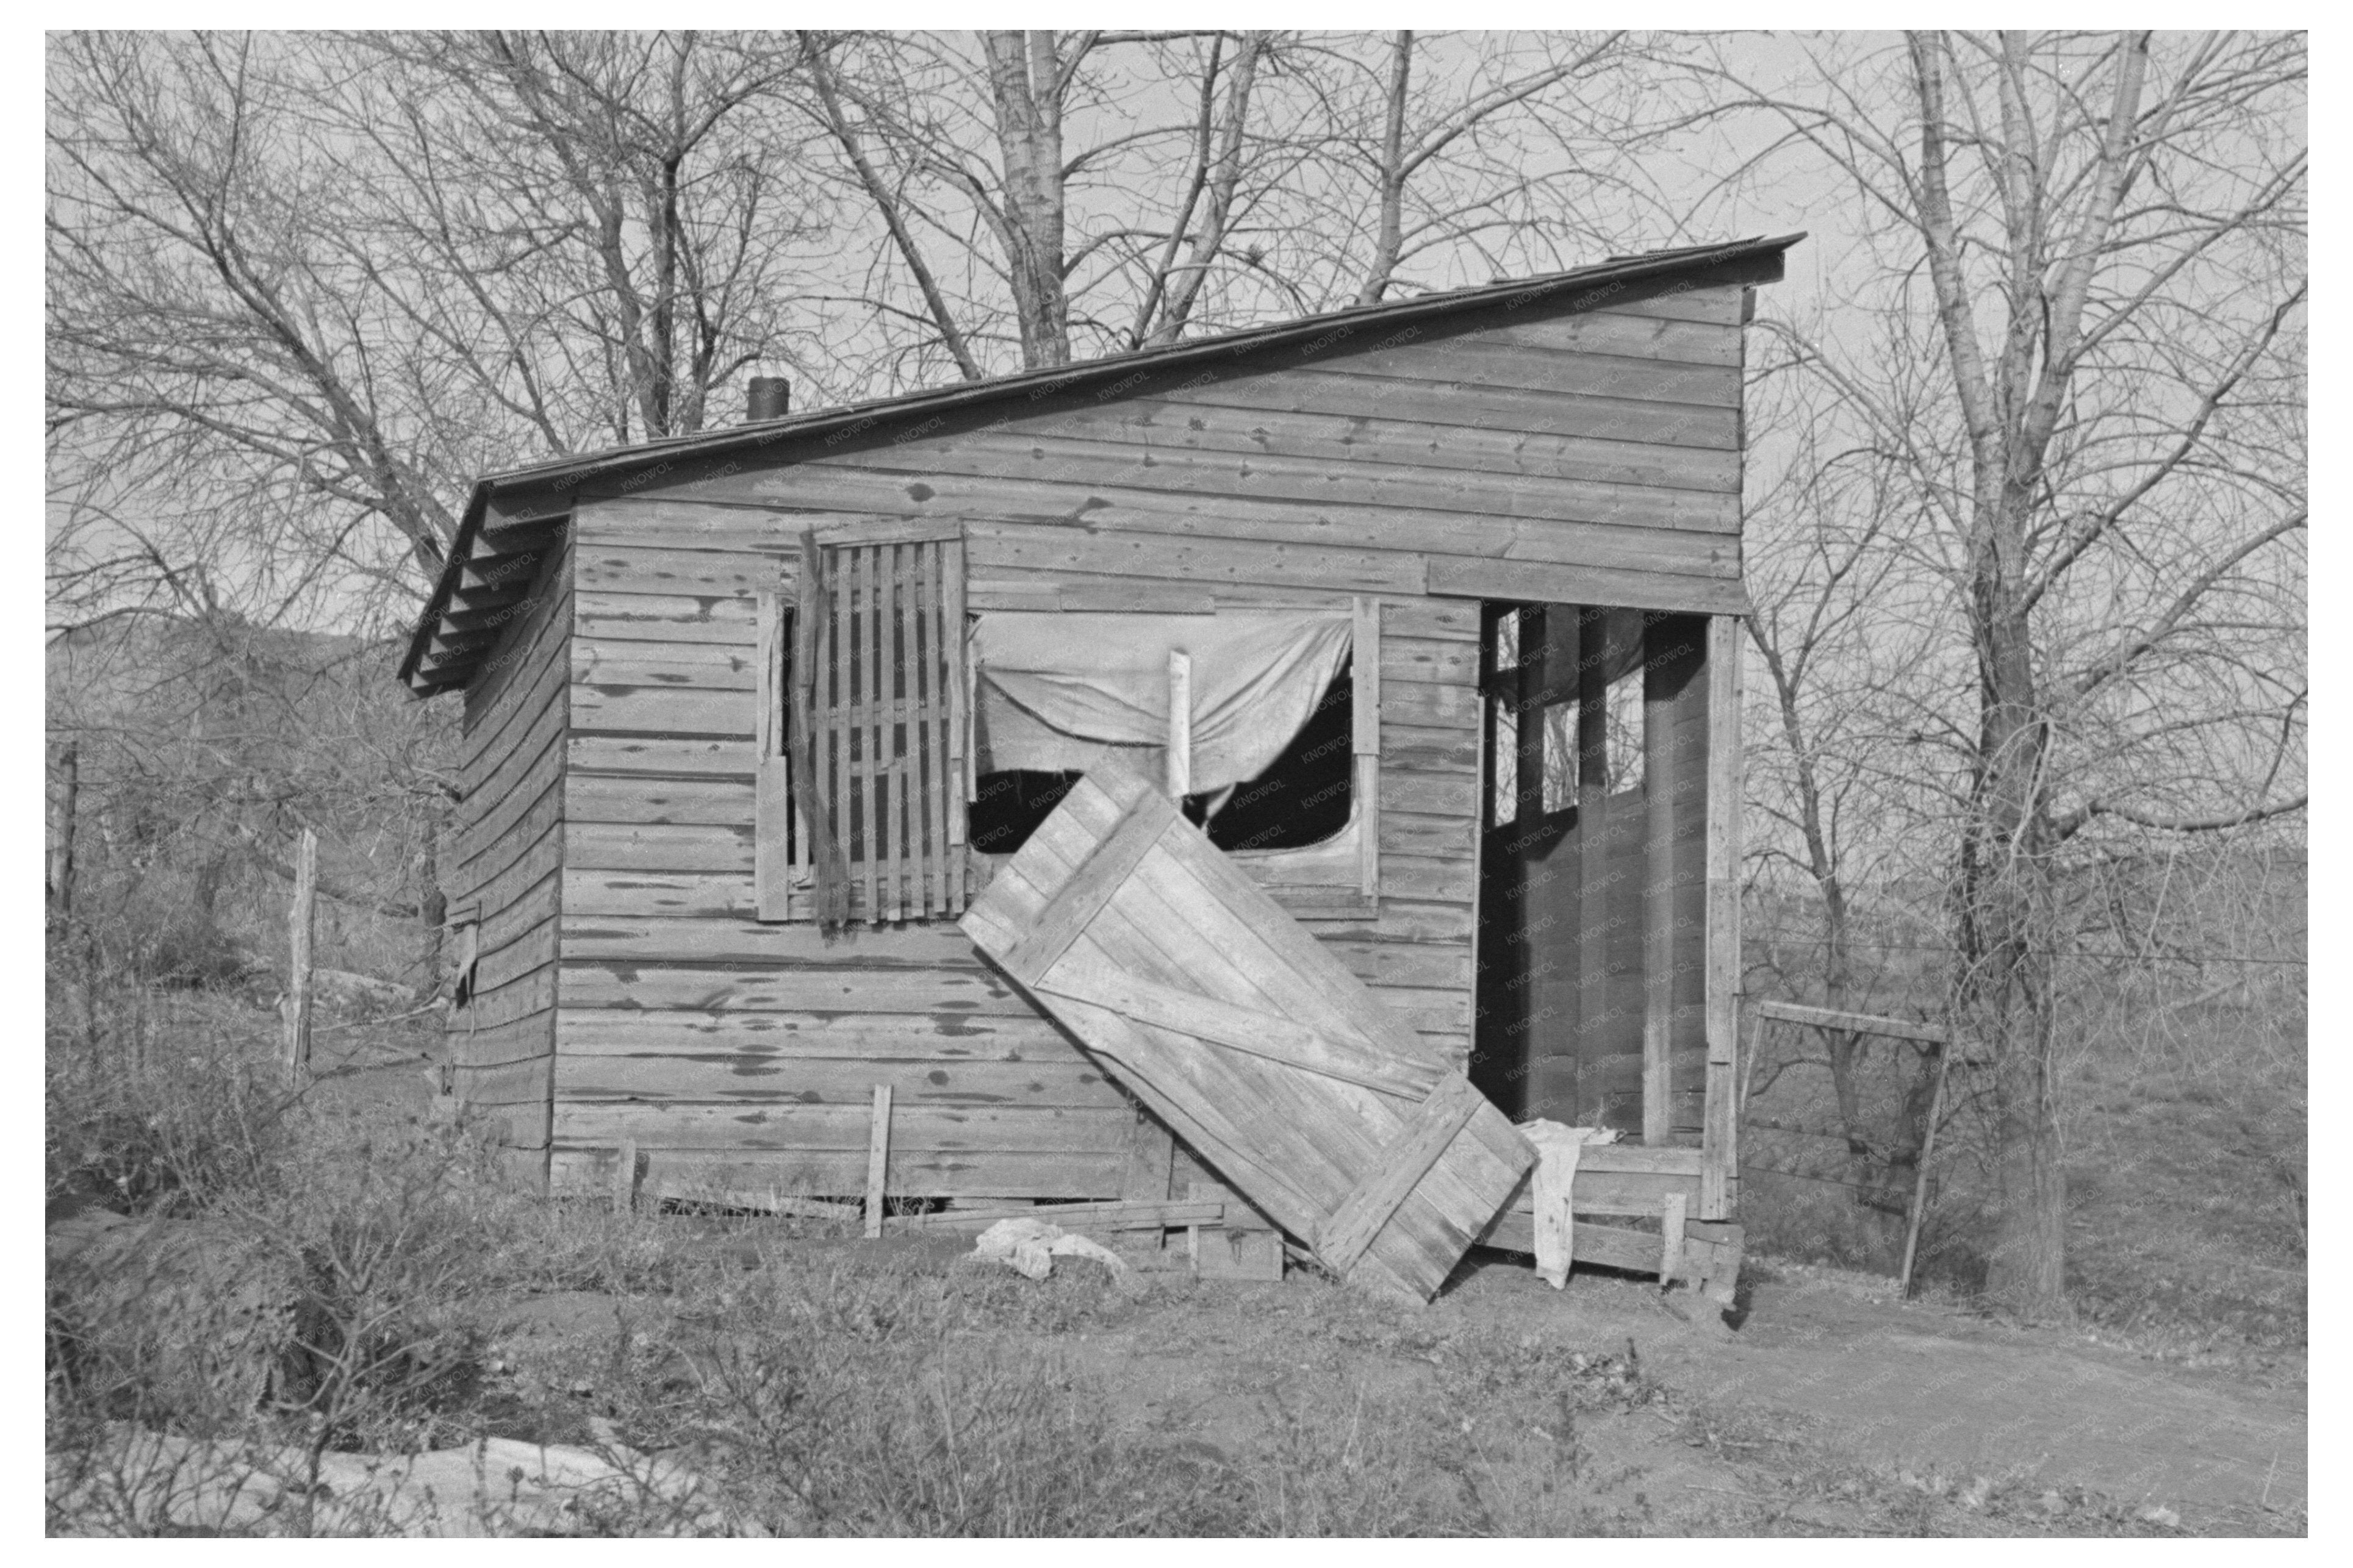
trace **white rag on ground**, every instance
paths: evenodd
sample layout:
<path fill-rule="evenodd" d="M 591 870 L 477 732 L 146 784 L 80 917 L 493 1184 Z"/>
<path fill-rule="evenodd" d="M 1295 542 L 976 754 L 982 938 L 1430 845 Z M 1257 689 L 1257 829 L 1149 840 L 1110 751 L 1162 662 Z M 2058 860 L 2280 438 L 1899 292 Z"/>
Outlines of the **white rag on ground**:
<path fill-rule="evenodd" d="M 1354 620 L 1347 615 L 1245 612 L 1209 616 L 1005 612 L 981 615 L 973 636 L 976 675 L 976 744 L 979 770 L 1088 771 L 1110 752 L 1148 778 L 1162 773 L 1168 729 L 1168 655 L 1182 650 L 1191 660 L 1191 788 L 1207 793 L 1258 777 L 1303 726 L 1351 650 Z"/>
<path fill-rule="evenodd" d="M 1619 1135 L 1615 1129 L 1569 1127 L 1555 1121 L 1537 1120 L 1520 1124 L 1519 1130 L 1537 1152 L 1538 1159 L 1534 1183 L 1535 1268 L 1538 1276 L 1557 1289 L 1565 1288 L 1571 1268 L 1574 1223 L 1571 1204 L 1573 1184 L 1584 1145 L 1614 1142 Z"/>
<path fill-rule="evenodd" d="M 1055 1256 L 1085 1257 L 1106 1264 L 1116 1277 L 1126 1277 L 1130 1266 L 1109 1249 L 1082 1236 L 1069 1233 L 1050 1223 L 1033 1218 L 1008 1218 L 997 1222 L 979 1235 L 972 1257 L 984 1261 L 1001 1262 L 1036 1281 L 1049 1277 Z"/>

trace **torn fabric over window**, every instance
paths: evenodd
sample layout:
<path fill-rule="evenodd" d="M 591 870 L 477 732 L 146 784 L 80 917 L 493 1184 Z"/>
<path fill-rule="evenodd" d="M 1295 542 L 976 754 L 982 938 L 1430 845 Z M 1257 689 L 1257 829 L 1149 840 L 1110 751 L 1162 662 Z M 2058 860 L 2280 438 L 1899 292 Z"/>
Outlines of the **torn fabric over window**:
<path fill-rule="evenodd" d="M 1197 616 L 1008 612 L 981 615 L 974 637 L 977 694 L 975 736 L 979 772 L 1083 772 L 1111 753 L 1130 769 L 1154 778 L 1163 772 L 1168 723 L 1168 655 L 1180 650 L 1191 658 L 1191 789 L 1208 793 L 1256 778 L 1273 763 L 1302 728 L 1351 652 L 1350 616 L 1252 612 Z"/>

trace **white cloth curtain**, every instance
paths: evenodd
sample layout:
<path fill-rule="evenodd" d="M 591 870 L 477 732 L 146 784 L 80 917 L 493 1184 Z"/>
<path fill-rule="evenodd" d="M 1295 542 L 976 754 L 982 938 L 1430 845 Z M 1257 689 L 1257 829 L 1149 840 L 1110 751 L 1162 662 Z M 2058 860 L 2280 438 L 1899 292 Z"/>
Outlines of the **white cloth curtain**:
<path fill-rule="evenodd" d="M 1239 613 L 1201 616 L 1005 612 L 982 615 L 974 632 L 977 681 L 976 738 L 979 770 L 1086 771 L 1109 756 L 1150 777 L 1161 773 L 1167 729 L 1168 654 L 1184 650 L 1191 660 L 1192 788 L 1207 793 L 1257 777 L 1299 731 L 1350 652 L 1352 616 L 1291 613 Z"/>

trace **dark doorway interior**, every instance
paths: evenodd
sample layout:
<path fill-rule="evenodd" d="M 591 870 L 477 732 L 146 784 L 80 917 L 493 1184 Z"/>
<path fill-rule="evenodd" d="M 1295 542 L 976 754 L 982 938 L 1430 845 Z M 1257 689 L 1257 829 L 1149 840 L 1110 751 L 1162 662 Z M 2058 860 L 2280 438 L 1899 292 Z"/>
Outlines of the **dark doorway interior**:
<path fill-rule="evenodd" d="M 1704 976 L 1705 742 L 1704 620 L 1588 606 L 1489 604 L 1482 619 L 1485 772 L 1479 912 L 1479 967 L 1472 1081 L 1508 1115 L 1643 1132 L 1646 1045 L 1654 1033 L 1666 1043 L 1669 1139 L 1697 1142 L 1704 1070 Z"/>

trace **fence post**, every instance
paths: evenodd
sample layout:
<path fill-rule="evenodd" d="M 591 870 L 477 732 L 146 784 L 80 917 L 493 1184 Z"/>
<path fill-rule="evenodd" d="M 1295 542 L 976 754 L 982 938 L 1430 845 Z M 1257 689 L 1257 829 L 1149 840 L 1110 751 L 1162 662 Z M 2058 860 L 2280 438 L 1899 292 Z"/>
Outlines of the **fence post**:
<path fill-rule="evenodd" d="M 317 838 L 314 830 L 305 826 L 301 838 L 290 926 L 290 957 L 289 987 L 284 1007 L 284 1070 L 290 1088 L 305 1082 L 310 1069 L 312 947 L 317 865 Z"/>

